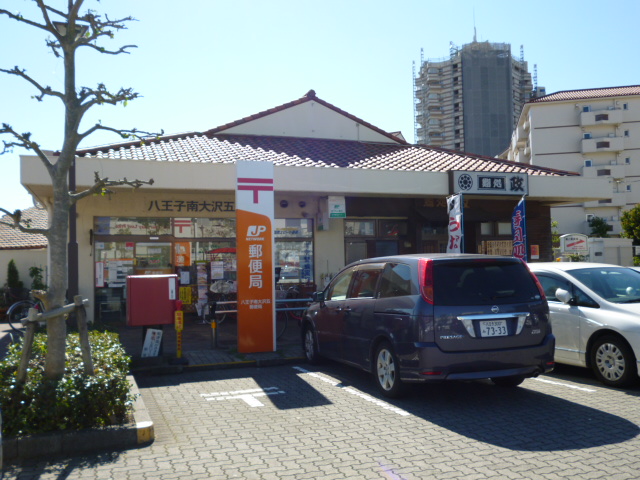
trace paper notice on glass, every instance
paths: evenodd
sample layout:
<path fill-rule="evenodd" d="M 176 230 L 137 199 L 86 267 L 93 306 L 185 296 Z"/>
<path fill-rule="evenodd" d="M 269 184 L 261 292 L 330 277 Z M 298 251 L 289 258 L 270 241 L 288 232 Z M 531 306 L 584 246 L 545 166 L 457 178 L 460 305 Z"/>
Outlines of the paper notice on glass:
<path fill-rule="evenodd" d="M 212 261 L 211 264 L 211 279 L 213 280 L 217 280 L 224 279 L 224 262 L 222 261 Z"/>
<path fill-rule="evenodd" d="M 180 284 L 183 285 L 188 285 L 190 282 L 190 272 L 188 271 L 181 271 L 180 274 Z"/>

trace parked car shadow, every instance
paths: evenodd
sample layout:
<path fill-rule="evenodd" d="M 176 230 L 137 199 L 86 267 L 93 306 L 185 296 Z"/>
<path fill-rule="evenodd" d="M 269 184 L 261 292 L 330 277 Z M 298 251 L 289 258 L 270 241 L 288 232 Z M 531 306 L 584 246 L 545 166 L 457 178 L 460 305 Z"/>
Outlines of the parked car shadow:
<path fill-rule="evenodd" d="M 433 424 L 478 441 L 513 450 L 530 451 L 552 451 L 588 448 L 624 442 L 640 434 L 640 427 L 624 418 L 574 402 L 527 388 L 527 381 L 519 388 L 505 388 L 497 387 L 488 381 L 449 382 L 429 385 L 424 384 L 412 386 L 407 396 L 398 400 L 384 398 L 374 389 L 369 374 L 334 363 L 327 363 L 325 371 L 330 375 L 336 375 L 342 382 L 396 406 L 425 421 L 423 428 L 429 428 Z"/>

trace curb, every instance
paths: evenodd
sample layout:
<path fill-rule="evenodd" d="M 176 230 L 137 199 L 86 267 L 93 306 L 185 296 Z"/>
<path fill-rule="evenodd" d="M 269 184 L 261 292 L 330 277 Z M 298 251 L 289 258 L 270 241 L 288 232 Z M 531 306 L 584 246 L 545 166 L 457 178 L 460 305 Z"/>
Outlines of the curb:
<path fill-rule="evenodd" d="M 20 460 L 39 458 L 64 457 L 74 456 L 97 451 L 113 451 L 130 449 L 151 444 L 155 437 L 153 423 L 140 394 L 137 384 L 132 376 L 126 376 L 131 385 L 131 393 L 137 395 L 133 405 L 133 423 L 125 425 L 58 433 L 53 433 L 20 437 L 10 437 L 2 439 L 3 459 L 5 463 L 14 463 Z"/>

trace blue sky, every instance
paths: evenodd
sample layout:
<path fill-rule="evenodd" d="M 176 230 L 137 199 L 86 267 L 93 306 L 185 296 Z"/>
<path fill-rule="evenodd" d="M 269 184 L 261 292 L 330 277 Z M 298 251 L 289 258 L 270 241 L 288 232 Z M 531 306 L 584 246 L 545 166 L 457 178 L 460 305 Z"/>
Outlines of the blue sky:
<path fill-rule="evenodd" d="M 531 72 L 537 64 L 537 83 L 550 93 L 563 90 L 640 84 L 640 63 L 636 61 L 640 38 L 640 3 L 636 0 L 613 0 L 607 3 L 591 0 L 519 2 L 496 0 L 398 0 L 394 2 L 378 0 L 183 0 L 179 2 L 164 0 L 86 0 L 86 6 L 115 18 L 132 16 L 138 20 L 103 46 L 114 49 L 126 44 L 138 45 L 130 55 L 108 56 L 86 48 L 78 56 L 78 86 L 94 86 L 102 81 L 109 88 L 132 87 L 143 96 L 126 107 L 106 106 L 93 110 L 82 127 L 86 128 L 97 121 L 116 128 L 132 128 L 169 133 L 206 130 L 302 97 L 311 88 L 318 97 L 386 131 L 400 131 L 413 142 L 413 61 L 417 72 L 422 53 L 425 60 L 448 57 L 450 41 L 459 46 L 471 42 L 476 31 L 477 40 L 511 44 L 513 54 L 519 58 L 521 44 Z M 16 77 L 0 74 L 0 123 L 8 123 L 21 132 L 29 131 L 44 149 L 59 150 L 62 144 L 63 112 L 57 100 L 33 101 L 34 89 Z M 54 57 L 45 46 L 42 32 L 0 15 L 0 68 L 21 67 L 42 83 L 60 89 L 63 81 L 62 61 Z M 10 210 L 30 207 L 31 199 L 19 182 L 19 155 L 24 151 L 0 156 L 0 207 Z M 0 0 L 0 6 L 32 18 L 35 13 L 32 0 Z M 111 133 L 89 137 L 81 147 L 118 142 L 119 138 Z M 49 0 L 50 4 L 63 9 L 67 0 Z"/>

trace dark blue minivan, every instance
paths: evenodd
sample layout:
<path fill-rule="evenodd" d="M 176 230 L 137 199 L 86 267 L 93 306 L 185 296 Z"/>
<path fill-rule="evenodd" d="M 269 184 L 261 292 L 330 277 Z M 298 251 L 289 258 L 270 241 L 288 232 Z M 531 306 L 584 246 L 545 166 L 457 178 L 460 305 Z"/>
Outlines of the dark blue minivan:
<path fill-rule="evenodd" d="M 401 394 L 406 383 L 428 381 L 490 379 L 498 386 L 517 386 L 526 378 L 553 370 L 555 341 L 549 320 L 549 309 L 542 288 L 525 263 L 516 258 L 470 254 L 415 254 L 366 259 L 350 264 L 335 276 L 325 290 L 314 295 L 314 301 L 305 312 L 302 321 L 302 341 L 306 357 L 311 364 L 324 357 L 356 366 L 372 373 L 378 387 L 385 396 L 394 397 Z"/>

